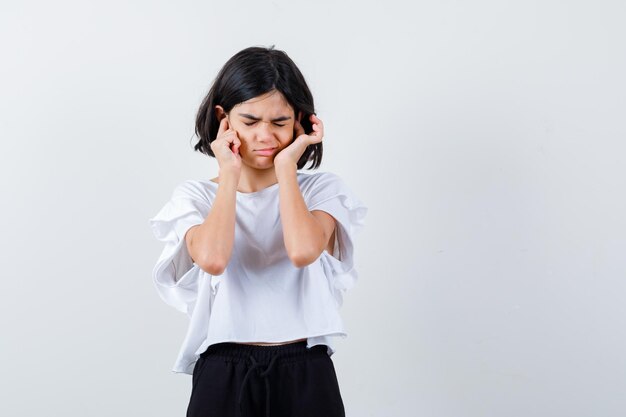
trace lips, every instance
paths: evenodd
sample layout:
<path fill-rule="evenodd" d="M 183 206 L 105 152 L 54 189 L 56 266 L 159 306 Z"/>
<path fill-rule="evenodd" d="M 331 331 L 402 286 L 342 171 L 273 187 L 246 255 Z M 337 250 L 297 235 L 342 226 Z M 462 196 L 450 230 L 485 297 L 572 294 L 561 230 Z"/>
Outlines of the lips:
<path fill-rule="evenodd" d="M 256 153 L 263 156 L 271 156 L 274 152 L 277 149 L 275 148 L 265 148 L 267 149 L 263 149 L 255 150 Z"/>

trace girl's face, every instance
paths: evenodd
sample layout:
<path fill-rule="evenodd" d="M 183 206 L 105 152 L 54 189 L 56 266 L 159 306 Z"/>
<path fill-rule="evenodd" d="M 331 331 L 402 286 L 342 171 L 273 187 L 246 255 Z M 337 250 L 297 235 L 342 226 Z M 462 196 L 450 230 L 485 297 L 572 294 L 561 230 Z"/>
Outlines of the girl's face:
<path fill-rule="evenodd" d="M 239 152 L 243 163 L 255 168 L 267 168 L 273 165 L 274 156 L 291 143 L 294 137 L 294 110 L 279 91 L 275 90 L 235 105 L 227 115 L 230 126 L 236 131 L 241 142 Z M 223 108 L 217 104 L 216 108 L 220 121 L 223 113 Z"/>

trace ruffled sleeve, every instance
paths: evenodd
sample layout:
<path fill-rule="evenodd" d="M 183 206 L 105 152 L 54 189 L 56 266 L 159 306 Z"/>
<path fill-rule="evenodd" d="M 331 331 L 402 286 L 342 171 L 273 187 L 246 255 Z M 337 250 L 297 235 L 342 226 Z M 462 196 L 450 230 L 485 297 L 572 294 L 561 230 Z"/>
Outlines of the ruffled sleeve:
<path fill-rule="evenodd" d="M 193 185 L 189 180 L 177 186 L 170 199 L 149 222 L 150 226 L 155 237 L 160 241 L 164 243 L 164 247 L 153 269 L 152 275 L 158 294 L 165 302 L 178 310 L 191 316 L 197 297 L 199 281 L 202 271 L 193 261 L 188 251 L 184 237 L 189 228 L 195 225 L 203 223 L 210 209 L 210 203 L 193 190 Z"/>
<path fill-rule="evenodd" d="M 340 307 L 343 302 L 343 296 L 346 291 L 353 287 L 358 278 L 358 274 L 355 264 L 354 250 L 355 236 L 360 233 L 365 224 L 364 220 L 368 211 L 367 207 L 344 182 L 340 177 L 333 173 L 325 172 L 318 175 L 307 194 L 307 206 L 309 211 L 320 210 L 327 212 L 335 218 L 336 224 L 335 241 L 332 255 L 324 250 L 321 256 L 321 261 L 335 298 Z"/>

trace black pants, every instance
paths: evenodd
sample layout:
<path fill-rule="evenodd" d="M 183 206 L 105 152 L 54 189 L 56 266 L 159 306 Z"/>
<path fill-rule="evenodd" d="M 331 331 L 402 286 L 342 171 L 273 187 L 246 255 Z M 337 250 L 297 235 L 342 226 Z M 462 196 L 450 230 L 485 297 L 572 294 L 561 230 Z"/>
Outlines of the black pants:
<path fill-rule="evenodd" d="M 317 345 L 307 349 L 306 340 L 282 345 L 266 346 L 247 345 L 227 342 L 212 345 L 201 355 L 194 368 L 192 379 L 192 390 L 186 417 L 346 417 L 333 362 L 327 353 L 327 345 Z"/>

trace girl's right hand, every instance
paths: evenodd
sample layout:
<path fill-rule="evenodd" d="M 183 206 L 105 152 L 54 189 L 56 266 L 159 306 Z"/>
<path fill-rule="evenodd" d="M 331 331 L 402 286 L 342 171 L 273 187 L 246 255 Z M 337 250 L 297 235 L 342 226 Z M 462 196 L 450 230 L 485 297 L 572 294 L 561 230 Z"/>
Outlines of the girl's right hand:
<path fill-rule="evenodd" d="M 210 146 L 217 160 L 221 172 L 231 172 L 238 175 L 240 174 L 242 164 L 239 149 L 241 142 L 235 130 L 231 128 L 227 117 L 225 115 L 220 122 L 216 139 L 211 142 Z"/>

